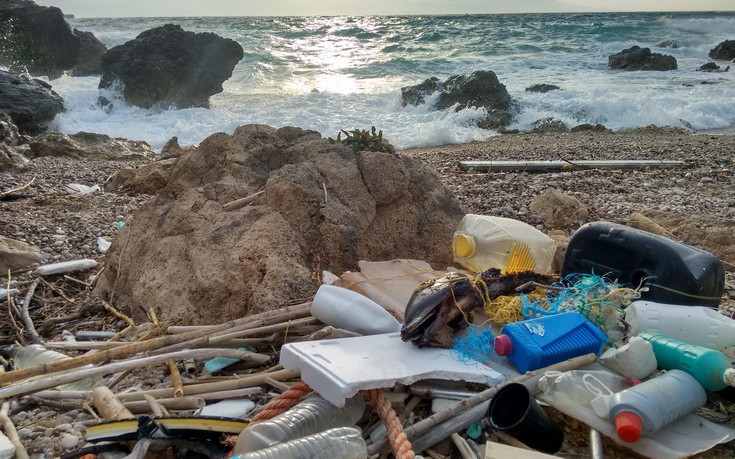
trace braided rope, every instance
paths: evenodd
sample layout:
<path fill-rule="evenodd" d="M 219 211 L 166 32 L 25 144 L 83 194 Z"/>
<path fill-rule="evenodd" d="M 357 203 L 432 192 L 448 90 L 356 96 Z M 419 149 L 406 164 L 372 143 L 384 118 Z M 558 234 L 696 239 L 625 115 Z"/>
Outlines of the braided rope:
<path fill-rule="evenodd" d="M 267 420 L 285 411 L 293 405 L 304 396 L 313 391 L 307 384 L 302 381 L 297 381 L 291 385 L 289 389 L 271 400 L 265 405 L 261 411 L 250 420 L 249 427 L 259 422 Z"/>
<path fill-rule="evenodd" d="M 385 397 L 382 391 L 378 389 L 372 389 L 363 391 L 364 396 L 378 414 L 380 418 L 386 426 L 388 438 L 397 458 L 395 459 L 414 459 L 414 455 L 413 448 L 404 431 L 402 425 L 390 403 Z"/>

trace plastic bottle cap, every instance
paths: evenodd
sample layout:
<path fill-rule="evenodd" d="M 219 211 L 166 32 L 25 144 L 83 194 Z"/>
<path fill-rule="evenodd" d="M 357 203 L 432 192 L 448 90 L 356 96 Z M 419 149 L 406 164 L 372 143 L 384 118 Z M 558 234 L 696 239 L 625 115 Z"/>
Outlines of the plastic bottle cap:
<path fill-rule="evenodd" d="M 501 334 L 494 338 L 494 342 L 493 343 L 496 354 L 500 356 L 506 356 L 510 354 L 512 349 L 512 345 L 510 340 L 508 336 Z"/>
<path fill-rule="evenodd" d="M 476 249 L 475 241 L 473 236 L 464 234 L 456 234 L 454 240 L 454 250 L 456 255 L 460 257 L 469 257 L 473 255 Z"/>
<path fill-rule="evenodd" d="M 642 421 L 640 417 L 634 413 L 623 411 L 615 416 L 615 422 L 617 433 L 620 439 L 627 442 L 635 442 L 639 440 L 641 436 L 642 426 Z"/>

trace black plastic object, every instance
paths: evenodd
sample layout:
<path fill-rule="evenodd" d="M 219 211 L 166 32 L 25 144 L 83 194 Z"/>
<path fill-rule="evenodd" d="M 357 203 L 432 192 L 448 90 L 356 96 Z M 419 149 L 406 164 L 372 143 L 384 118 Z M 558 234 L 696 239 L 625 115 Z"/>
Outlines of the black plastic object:
<path fill-rule="evenodd" d="M 594 222 L 582 226 L 573 235 L 568 246 L 561 272 L 562 277 L 572 273 L 593 274 L 607 277 L 624 287 L 633 288 L 646 287 L 641 290 L 641 299 L 667 304 L 696 305 L 717 307 L 724 290 L 724 270 L 718 258 L 710 253 L 658 235 L 611 222 Z"/>
<path fill-rule="evenodd" d="M 550 419 L 548 415 L 538 404 L 524 384 L 516 383 L 510 383 L 499 390 L 493 397 L 488 408 L 487 419 L 491 426 L 498 431 L 502 431 L 519 440 L 529 447 L 548 454 L 554 454 L 560 450 L 564 439 L 564 431 Z"/>

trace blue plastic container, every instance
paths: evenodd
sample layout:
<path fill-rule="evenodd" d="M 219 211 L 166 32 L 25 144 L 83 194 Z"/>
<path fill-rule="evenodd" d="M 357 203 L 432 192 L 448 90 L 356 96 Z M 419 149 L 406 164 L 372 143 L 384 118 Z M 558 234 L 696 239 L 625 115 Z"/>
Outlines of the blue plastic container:
<path fill-rule="evenodd" d="M 523 373 L 552 365 L 571 358 L 591 353 L 600 354 L 607 339 L 606 335 L 583 315 L 577 312 L 570 312 L 508 324 L 504 326 L 500 334 L 494 339 L 494 346 L 496 354 L 508 357 L 519 372 Z"/>

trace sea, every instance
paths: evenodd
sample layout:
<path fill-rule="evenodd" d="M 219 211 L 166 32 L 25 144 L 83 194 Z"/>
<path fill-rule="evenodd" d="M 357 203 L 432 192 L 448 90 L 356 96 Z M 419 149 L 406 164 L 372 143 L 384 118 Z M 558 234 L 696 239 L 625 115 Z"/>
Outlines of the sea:
<path fill-rule="evenodd" d="M 100 18 L 68 18 L 71 27 L 91 32 L 109 48 L 125 43 L 147 29 L 170 23 L 181 25 L 187 31 L 212 33 L 238 41 L 244 49 L 244 58 L 235 66 L 232 77 L 223 83 L 224 91 L 211 97 L 211 108 L 145 109 L 127 105 L 116 92 L 98 89 L 99 77 L 62 77 L 49 82 L 65 101 L 66 110 L 53 120 L 51 128 L 67 133 L 86 131 L 145 141 L 158 150 L 174 135 L 182 146 L 195 145 L 215 132 L 232 133 L 239 125 L 264 124 L 275 127 L 294 126 L 318 131 L 325 137 L 335 137 L 341 130 L 378 128 L 397 149 L 482 141 L 499 133 L 478 128 L 476 123 L 486 115 L 483 108 L 434 110 L 431 96 L 422 106 L 401 106 L 401 88 L 420 83 L 430 77 L 446 78 L 479 70 L 493 70 L 518 104 L 519 112 L 510 128 L 528 132 L 535 121 L 552 116 L 570 128 L 583 123 L 600 123 L 613 130 L 653 125 L 679 127 L 701 132 L 732 130 L 735 126 L 735 63 L 729 72 L 707 73 L 697 70 L 709 60 L 708 51 L 724 40 L 735 39 L 735 12 L 703 13 L 594 13 L 415 16 Z M 608 56 L 635 45 L 677 58 L 678 69 L 670 71 L 621 71 L 608 69 Z M 544 93 L 526 92 L 529 86 L 543 83 L 557 85 L 562 89 Z M 100 94 L 115 102 L 109 113 L 96 103 Z"/>

